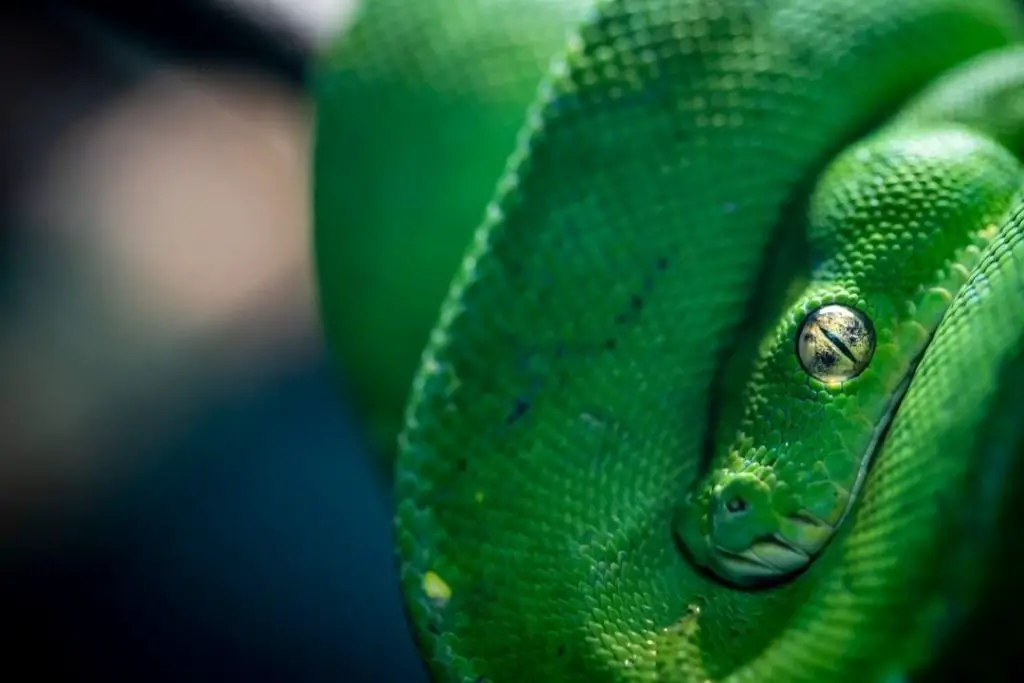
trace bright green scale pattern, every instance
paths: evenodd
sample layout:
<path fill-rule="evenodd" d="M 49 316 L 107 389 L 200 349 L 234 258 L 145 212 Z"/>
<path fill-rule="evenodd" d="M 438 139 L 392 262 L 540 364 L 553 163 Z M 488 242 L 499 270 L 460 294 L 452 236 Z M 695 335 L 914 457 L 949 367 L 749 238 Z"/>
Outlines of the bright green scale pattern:
<path fill-rule="evenodd" d="M 363 0 L 354 25 L 334 43 L 316 73 L 316 152 L 314 157 L 316 254 L 325 335 L 378 458 L 390 470 L 409 386 L 449 282 L 508 157 L 525 112 L 553 55 L 561 49 L 570 26 L 578 21 L 592 0 L 516 0 L 509 2 L 450 0 Z"/>
<path fill-rule="evenodd" d="M 1022 180 L 1019 161 L 1001 145 L 968 129 L 930 126 L 910 128 L 898 122 L 897 128 L 852 148 L 826 173 L 809 207 L 810 281 L 771 332 L 747 380 L 733 379 L 743 406 L 740 421 L 721 419 L 716 457 L 704 484 L 676 515 L 680 534 L 699 563 L 720 569 L 722 577 L 744 587 L 783 577 L 804 568 L 827 544 L 857 498 L 874 451 L 916 362 L 957 290 L 962 287 Z M 877 345 L 865 370 L 851 378 L 819 380 L 808 375 L 798 358 L 796 341 L 806 316 L 825 305 L 842 305 L 862 312 L 871 323 Z M 839 359 L 832 346 L 832 363 Z"/>
<path fill-rule="evenodd" d="M 396 536 L 406 602 L 424 657 L 438 679 L 465 681 L 862 681 L 956 672 L 984 680 L 1015 650 L 993 625 L 1024 605 L 1014 570 L 1022 558 L 1014 540 L 1021 511 L 1024 306 L 1024 175 L 1012 152 L 1022 152 L 1024 65 L 1020 21 L 1009 2 L 990 0 L 624 0 L 599 4 L 554 68 L 445 304 L 415 381 L 396 471 Z M 699 551 L 714 485 L 738 478 L 767 495 L 748 506 L 758 524 L 828 500 L 821 490 L 841 486 L 855 498 L 851 511 L 805 572 L 772 588 L 742 591 L 692 563 L 681 546 Z M 844 387 L 819 387 L 802 374 L 789 338 L 809 308 L 835 301 L 854 304 L 874 321 L 879 343 L 868 370 Z M 871 434 L 923 346 L 927 346 L 861 488 L 852 478 Z M 833 499 L 814 513 L 824 518 L 843 507 Z M 744 548 L 744 526 L 725 543 Z"/>

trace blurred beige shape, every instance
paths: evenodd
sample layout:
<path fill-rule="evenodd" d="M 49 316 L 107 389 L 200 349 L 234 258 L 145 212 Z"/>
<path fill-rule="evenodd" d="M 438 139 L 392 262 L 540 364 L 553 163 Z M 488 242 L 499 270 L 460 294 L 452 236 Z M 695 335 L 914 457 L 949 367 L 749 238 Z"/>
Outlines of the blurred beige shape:
<path fill-rule="evenodd" d="M 313 352 L 317 344 L 308 235 L 309 106 L 292 92 L 244 74 L 162 70 L 65 134 L 25 200 L 23 213 L 39 267 L 27 268 L 13 317 L 0 327 L 0 361 L 8 374 L 0 390 L 0 430 L 4 430 L 0 513 L 20 511 L 23 503 L 42 503 L 46 509 L 135 463 L 114 462 L 108 455 L 158 441 L 190 414 L 200 398 Z"/>
<path fill-rule="evenodd" d="M 306 107 L 262 81 L 233 77 L 161 72 L 72 139 L 59 166 L 64 178 L 54 188 L 77 200 L 65 205 L 93 226 L 92 242 L 112 290 L 154 328 L 190 335 L 212 330 L 244 315 L 290 316 L 284 299 L 304 305 L 310 298 L 307 244 L 308 128 Z M 70 225 L 71 215 L 59 222 Z"/>

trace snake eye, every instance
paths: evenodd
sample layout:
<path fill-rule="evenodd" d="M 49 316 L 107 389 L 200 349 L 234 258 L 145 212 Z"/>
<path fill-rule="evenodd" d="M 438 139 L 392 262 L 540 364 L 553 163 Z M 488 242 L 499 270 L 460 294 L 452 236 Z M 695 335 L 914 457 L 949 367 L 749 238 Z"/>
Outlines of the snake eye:
<path fill-rule="evenodd" d="M 856 377 L 868 366 L 875 348 L 875 332 L 868 318 L 858 310 L 844 305 L 830 304 L 812 311 L 801 324 L 797 339 L 798 356 L 803 369 L 814 378 L 827 383 L 841 382 Z"/>

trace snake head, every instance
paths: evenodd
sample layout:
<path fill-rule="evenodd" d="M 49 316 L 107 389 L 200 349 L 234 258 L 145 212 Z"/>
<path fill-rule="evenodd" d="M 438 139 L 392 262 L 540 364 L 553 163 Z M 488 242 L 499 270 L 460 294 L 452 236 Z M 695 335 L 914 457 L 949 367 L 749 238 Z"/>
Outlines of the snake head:
<path fill-rule="evenodd" d="M 697 563 L 712 569 L 720 577 L 738 586 L 748 587 L 784 578 L 806 567 L 831 534 L 827 525 L 790 510 L 790 497 L 752 471 L 721 472 L 713 482 L 687 500 L 687 508 L 679 521 L 678 532 Z"/>

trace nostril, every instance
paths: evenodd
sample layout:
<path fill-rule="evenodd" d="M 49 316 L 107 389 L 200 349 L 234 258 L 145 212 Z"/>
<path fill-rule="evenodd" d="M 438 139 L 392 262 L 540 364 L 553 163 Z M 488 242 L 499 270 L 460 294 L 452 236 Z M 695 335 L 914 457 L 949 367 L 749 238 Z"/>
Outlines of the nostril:
<path fill-rule="evenodd" d="M 737 496 L 727 500 L 725 506 L 727 511 L 731 513 L 739 513 L 747 510 L 748 504 L 746 500 Z"/>

